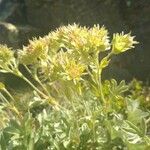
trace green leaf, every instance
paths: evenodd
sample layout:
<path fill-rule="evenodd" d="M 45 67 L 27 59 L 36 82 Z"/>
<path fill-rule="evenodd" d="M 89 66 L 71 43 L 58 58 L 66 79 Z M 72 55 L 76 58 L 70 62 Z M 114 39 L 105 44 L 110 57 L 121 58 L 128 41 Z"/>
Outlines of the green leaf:
<path fill-rule="evenodd" d="M 110 60 L 107 59 L 109 58 L 105 57 L 101 60 L 100 65 L 101 70 L 102 69 L 108 66 L 110 61 Z"/>

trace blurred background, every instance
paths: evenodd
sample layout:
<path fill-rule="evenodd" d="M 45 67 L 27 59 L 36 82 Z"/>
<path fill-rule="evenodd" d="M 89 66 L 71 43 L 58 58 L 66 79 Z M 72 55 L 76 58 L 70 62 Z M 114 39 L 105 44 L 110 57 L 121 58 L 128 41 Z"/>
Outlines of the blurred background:
<path fill-rule="evenodd" d="M 105 70 L 104 74 L 104 78 L 116 78 L 119 80 L 125 79 L 129 81 L 136 78 L 145 82 L 149 82 L 150 76 L 150 0 L 0 0 L 0 43 L 5 44 L 9 46 L 17 49 L 22 48 L 23 45 L 27 45 L 29 39 L 31 39 L 34 37 L 43 36 L 52 30 L 62 25 L 77 23 L 81 25 L 92 26 L 95 24 L 105 25 L 110 32 L 111 37 L 113 32 L 118 32 L 125 31 L 125 33 L 132 31 L 132 35 L 136 35 L 136 40 L 140 42 L 133 51 L 131 50 L 113 59 L 113 62 L 111 66 Z"/>

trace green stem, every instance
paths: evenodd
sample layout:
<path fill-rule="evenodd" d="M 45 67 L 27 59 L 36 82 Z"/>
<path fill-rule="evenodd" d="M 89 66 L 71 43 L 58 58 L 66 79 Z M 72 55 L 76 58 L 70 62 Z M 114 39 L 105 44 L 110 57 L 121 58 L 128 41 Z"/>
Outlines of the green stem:
<path fill-rule="evenodd" d="M 29 68 L 25 65 L 24 66 L 28 72 L 35 80 L 35 81 L 39 82 L 38 83 L 43 89 L 46 94 L 50 96 L 49 92 L 48 91 L 41 82 L 36 74 L 34 75 L 32 74 Z"/>
<path fill-rule="evenodd" d="M 34 85 L 24 76 L 22 74 L 20 77 L 24 80 L 37 92 L 38 92 L 42 97 L 47 98 L 49 97 L 42 92 Z"/>
<path fill-rule="evenodd" d="M 17 69 L 15 70 L 11 71 L 12 75 L 13 73 L 14 75 L 19 77 L 25 81 L 38 93 L 39 93 L 42 97 L 47 98 L 49 97 L 42 92 L 33 84 Z"/>
<path fill-rule="evenodd" d="M 37 75 L 36 75 L 34 79 L 36 80 L 43 89 L 46 94 L 50 96 L 50 94 L 47 89 L 46 89 L 42 83 L 39 79 Z"/>
<path fill-rule="evenodd" d="M 21 118 L 22 117 L 18 109 L 16 109 L 18 108 L 14 106 L 16 105 L 13 105 L 0 93 L 2 97 L 11 109 L 12 110 Z M 11 99 L 11 100 L 15 102 L 15 100 L 12 95 L 11 95 L 7 89 L 3 89 L 3 90 Z"/>
<path fill-rule="evenodd" d="M 12 64 L 11 66 L 12 68 L 11 69 L 6 66 L 5 70 L 10 73 L 22 79 L 28 83 L 41 97 L 49 101 L 47 102 L 54 106 L 56 106 L 60 108 L 60 104 L 59 106 L 58 104 L 52 96 L 47 92 L 47 95 L 41 91 L 31 82 L 30 83 L 30 79 L 29 81 L 20 71 L 19 72 L 18 65 L 15 64 L 14 67 Z M 5 91 L 9 96 L 13 101 L 14 99 L 13 98 L 8 91 Z"/>
<path fill-rule="evenodd" d="M 50 104 L 54 106 L 57 106 L 56 109 L 62 108 L 61 107 L 55 100 L 51 95 L 46 95 L 42 92 L 35 86 L 25 77 L 22 75 L 23 76 L 19 76 L 24 80 L 37 92 L 45 99 L 47 99 Z"/>
<path fill-rule="evenodd" d="M 1 92 L 0 91 L 0 96 L 1 100 L 4 100 L 8 105 L 9 103 L 9 102 Z"/>
<path fill-rule="evenodd" d="M 98 58 L 96 62 L 97 70 L 96 79 L 98 87 L 98 92 L 99 90 L 100 94 L 103 104 L 105 104 L 106 101 L 105 100 L 102 88 L 102 78 L 101 80 L 102 69 L 100 67 L 99 60 Z"/>
<path fill-rule="evenodd" d="M 21 78 L 25 81 L 36 91 L 37 91 L 42 97 L 47 98 L 49 97 L 42 92 L 28 80 L 17 68 L 11 69 L 8 68 L 7 71 L 11 73 L 16 76 L 20 77 Z M 8 91 L 4 91 L 8 93 L 7 94 L 9 93 L 10 94 Z M 12 98 L 14 98 L 10 96 L 12 95 L 8 95 Z"/>
<path fill-rule="evenodd" d="M 98 89 L 100 92 L 100 94 L 103 104 L 106 104 L 106 102 L 103 92 L 102 79 L 102 69 L 104 68 L 100 68 L 100 65 L 99 60 L 98 58 L 96 62 L 97 70 L 97 79 Z M 111 52 L 105 57 L 107 60 L 112 56 L 112 52 Z M 98 55 L 99 57 L 99 54 Z"/>
<path fill-rule="evenodd" d="M 16 101 L 15 100 L 12 95 L 11 95 L 7 89 L 4 89 L 4 92 L 10 97 L 12 101 Z"/>
<path fill-rule="evenodd" d="M 103 89 L 102 85 L 101 72 L 99 75 L 99 81 L 98 79 L 99 83 L 99 86 L 98 84 L 100 92 L 103 103 L 105 104 L 106 102 L 103 92 L 103 91 L 102 87 Z"/>

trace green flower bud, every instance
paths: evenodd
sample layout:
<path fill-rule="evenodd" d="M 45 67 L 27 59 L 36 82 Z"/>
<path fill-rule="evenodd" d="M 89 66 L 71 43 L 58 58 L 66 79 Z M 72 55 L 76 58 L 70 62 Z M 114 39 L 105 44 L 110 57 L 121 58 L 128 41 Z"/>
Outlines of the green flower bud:
<path fill-rule="evenodd" d="M 126 51 L 132 48 L 134 48 L 134 44 L 136 44 L 139 42 L 135 41 L 134 40 L 134 36 L 131 36 L 131 33 L 125 34 L 123 32 L 120 34 L 118 33 L 113 35 L 112 46 L 112 51 L 114 54 L 118 54 Z"/>

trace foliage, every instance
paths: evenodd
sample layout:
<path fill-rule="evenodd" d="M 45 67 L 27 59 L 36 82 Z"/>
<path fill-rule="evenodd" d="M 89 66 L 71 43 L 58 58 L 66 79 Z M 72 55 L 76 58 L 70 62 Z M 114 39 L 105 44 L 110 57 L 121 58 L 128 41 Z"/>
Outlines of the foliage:
<path fill-rule="evenodd" d="M 140 103 L 140 104 L 143 109 L 149 109 L 150 111 L 150 87 L 148 85 L 144 85 L 142 81 L 138 81 L 135 79 L 129 84 L 129 88 L 131 95 L 132 99 L 136 99 L 141 102 Z"/>
<path fill-rule="evenodd" d="M 134 150 L 148 150 L 150 147 L 149 125 L 150 119 L 150 111 L 147 109 L 141 109 L 140 102 L 136 97 L 135 90 L 131 89 L 131 85 L 127 85 L 124 80 L 119 83 L 114 79 L 102 82 L 101 77 L 102 71 L 108 66 L 111 61 L 111 57 L 118 54 L 133 48 L 136 43 L 130 34 L 114 34 L 112 41 L 111 43 L 109 39 L 108 32 L 105 27 L 95 26 L 91 28 L 81 27 L 75 24 L 58 28 L 57 30 L 50 33 L 45 37 L 37 39 L 33 39 L 28 46 L 25 47 L 14 56 L 13 52 L 6 46 L 0 45 L 0 63 L 1 61 L 0 72 L 10 73 L 21 79 L 26 81 L 31 87 L 30 91 L 26 92 L 20 92 L 7 89 L 3 83 L 0 83 L 0 109 L 1 113 L 0 132 L 0 145 L 2 150 L 39 150 L 43 149 L 48 150 L 85 150 L 89 149 L 94 150 L 120 150 L 125 149 Z M 21 64 L 33 79 L 28 78 L 25 74 L 19 70 Z M 104 52 L 108 54 L 99 62 L 99 55 Z M 5 59 L 6 55 L 8 59 Z"/>

